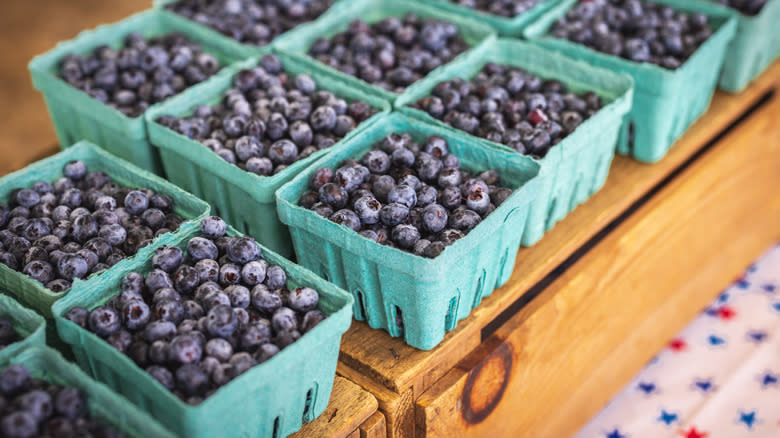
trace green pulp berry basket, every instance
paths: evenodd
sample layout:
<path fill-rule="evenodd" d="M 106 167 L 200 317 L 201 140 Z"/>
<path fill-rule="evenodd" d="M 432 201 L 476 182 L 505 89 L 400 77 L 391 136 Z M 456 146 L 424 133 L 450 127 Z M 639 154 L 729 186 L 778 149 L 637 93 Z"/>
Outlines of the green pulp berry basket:
<path fill-rule="evenodd" d="M 335 375 L 341 337 L 351 323 L 352 297 L 343 290 L 263 247 L 262 256 L 270 263 L 279 265 L 288 273 L 288 287 L 309 286 L 320 292 L 320 308 L 328 317 L 309 332 L 266 362 L 256 366 L 220 389 L 196 407 L 186 404 L 128 358 L 100 338 L 61 316 L 74 306 L 93 308 L 104 303 L 119 292 L 122 278 L 128 273 L 134 271 L 145 273 L 151 270 L 151 259 L 137 260 L 101 278 L 99 284 L 68 295 L 53 306 L 57 328 L 61 338 L 70 345 L 79 365 L 97 379 L 124 396 L 143 410 L 153 416 L 178 436 L 192 438 L 225 436 L 228 430 L 231 436 L 274 438 L 285 436 L 298 430 L 304 421 L 311 421 L 323 412 L 328 403 Z M 188 230 L 169 243 L 184 249 L 189 238 L 200 235 L 198 224 L 188 224 Z M 231 227 L 227 234 L 233 236 L 240 234 Z"/>
<path fill-rule="evenodd" d="M 54 384 L 78 388 L 86 394 L 90 416 L 103 424 L 112 426 L 118 431 L 129 437 L 138 438 L 174 438 L 174 435 L 163 427 L 156 421 L 130 404 L 123 398 L 115 394 L 103 385 L 92 380 L 75 365 L 66 360 L 54 350 L 46 347 L 31 347 L 21 351 L 16 355 L 6 360 L 0 359 L 0 367 L 4 367 L 10 364 L 17 364 L 24 365 L 31 373 L 32 377 Z"/>
<path fill-rule="evenodd" d="M 339 80 L 364 93 L 379 96 L 389 101 L 393 101 L 397 94 L 340 71 L 316 60 L 307 54 L 313 43 L 319 38 L 329 38 L 346 30 L 351 21 L 359 19 L 368 23 L 373 23 L 387 17 L 402 17 L 407 14 L 412 13 L 421 17 L 444 21 L 455 24 L 458 28 L 458 33 L 470 47 L 476 47 L 482 44 L 490 44 L 495 38 L 494 32 L 487 26 L 460 15 L 450 13 L 420 2 L 409 0 L 352 0 L 338 3 L 312 25 L 311 31 L 298 38 L 280 42 L 277 47 L 330 74 Z M 430 72 L 429 76 L 435 74 L 441 67 Z M 464 55 L 460 54 L 453 61 Z"/>
<path fill-rule="evenodd" d="M 82 141 L 55 155 L 35 163 L 25 168 L 0 178 L 0 202 L 7 203 L 10 192 L 17 188 L 29 187 L 37 181 L 46 181 L 53 182 L 62 176 L 62 168 L 68 161 L 81 160 L 87 164 L 88 171 L 102 170 L 117 183 L 124 186 L 148 188 L 171 197 L 174 201 L 174 211 L 184 218 L 198 221 L 210 213 L 210 208 L 206 203 L 168 182 L 125 161 L 115 157 L 87 141 Z M 76 279 L 69 291 L 54 292 L 20 272 L 15 271 L 0 263 L 0 287 L 47 318 L 51 318 L 51 305 L 71 291 L 80 289 L 100 280 L 101 277 L 116 269 L 120 270 L 134 258 L 144 258 L 158 246 L 172 239 L 179 231 L 158 236 L 150 245 L 139 250 L 136 256 L 125 259 L 105 271 L 83 280 Z"/>
<path fill-rule="evenodd" d="M 601 96 L 605 104 L 596 114 L 585 121 L 572 133 L 552 148 L 544 158 L 537 160 L 541 167 L 539 174 L 540 186 L 530 213 L 529 222 L 525 228 L 522 240 L 524 246 L 532 246 L 553 226 L 578 205 L 586 200 L 602 187 L 607 177 L 624 117 L 631 107 L 633 83 L 630 77 L 593 67 L 531 44 L 509 39 L 499 39 L 494 44 L 478 48 L 463 59 L 447 66 L 440 72 L 413 86 L 396 101 L 396 108 L 406 114 L 454 130 L 456 129 L 409 105 L 428 95 L 437 83 L 456 78 L 469 79 L 479 72 L 486 63 L 491 62 L 519 67 L 542 78 L 559 80 L 574 92 L 592 91 Z M 509 147 L 483 139 L 478 140 L 502 149 L 514 151 Z"/>
<path fill-rule="evenodd" d="M 632 109 L 623 128 L 618 147 L 618 153 L 629 155 L 640 161 L 651 163 L 662 159 L 674 143 L 707 109 L 715 89 L 727 47 L 736 30 L 736 19 L 721 8 L 709 4 L 695 3 L 685 0 L 653 0 L 657 3 L 667 4 L 676 10 L 706 13 L 717 31 L 698 48 L 688 60 L 678 69 L 670 70 L 648 63 L 637 63 L 619 57 L 606 54 L 572 42 L 546 35 L 550 26 L 576 4 L 577 0 L 565 0 L 551 9 L 522 32 L 525 37 L 546 48 L 612 71 L 629 74 L 633 77 L 636 85 Z"/>
<path fill-rule="evenodd" d="M 11 297 L 0 291 L 0 316 L 10 320 L 15 330 L 21 339 L 18 341 L 0 350 L 0 364 L 8 361 L 17 355 L 26 348 L 34 346 L 45 346 L 46 342 L 45 323 L 45 319 L 33 311 L 24 307 Z"/>
<path fill-rule="evenodd" d="M 740 92 L 754 79 L 762 73 L 780 54 L 780 1 L 774 0 L 769 0 L 756 16 L 745 15 L 734 9 L 726 8 L 728 12 L 737 17 L 737 29 L 734 37 L 727 49 L 718 85 L 720 89 L 733 93 Z M 713 0 L 689 0 L 711 5 Z"/>
<path fill-rule="evenodd" d="M 225 90 L 232 87 L 234 75 L 240 70 L 257 66 L 257 58 L 252 58 L 221 73 L 196 94 L 177 96 L 146 115 L 150 138 L 153 145 L 159 149 L 165 171 L 169 180 L 210 203 L 217 214 L 240 231 L 252 235 L 261 243 L 286 257 L 293 253 L 287 229 L 278 219 L 274 197 L 275 191 L 319 157 L 338 147 L 344 140 L 359 135 L 363 127 L 372 124 L 377 115 L 371 117 L 330 148 L 318 151 L 305 159 L 299 160 L 278 174 L 264 177 L 245 171 L 221 158 L 214 152 L 193 140 L 157 123 L 155 119 L 161 115 L 185 116 L 191 114 L 194 107 L 203 104 L 215 104 L 220 101 Z M 284 70 L 293 74 L 308 73 L 317 83 L 319 89 L 327 90 L 348 101 L 361 100 L 368 103 L 381 113 L 389 111 L 389 103 L 376 97 L 364 94 L 298 61 L 283 54 L 279 54 Z"/>
<path fill-rule="evenodd" d="M 139 32 L 147 38 L 177 32 L 185 35 L 217 58 L 223 67 L 243 58 L 240 54 L 226 50 L 218 44 L 213 44 L 209 34 L 198 27 L 183 20 L 176 20 L 158 11 L 152 10 L 136 14 L 119 22 L 100 26 L 95 29 L 82 32 L 74 39 L 59 43 L 54 49 L 33 59 L 29 64 L 34 87 L 42 92 L 55 128 L 61 147 L 65 148 L 82 139 L 88 140 L 100 145 L 113 154 L 153 173 L 162 174 L 159 159 L 148 141 L 144 116 L 131 118 L 91 97 L 86 93 L 73 87 L 58 76 L 59 61 L 66 55 L 73 53 L 84 55 L 90 53 L 98 46 L 105 45 L 117 48 L 122 46 L 124 37 L 130 33 Z M 196 93 L 205 82 L 186 88 L 181 94 Z"/>
<path fill-rule="evenodd" d="M 289 225 L 299 263 L 351 292 L 355 300 L 355 318 L 367 321 L 372 328 L 384 328 L 393 337 L 403 336 L 406 343 L 420 349 L 428 350 L 436 346 L 450 330 L 487 296 L 509 279 L 538 186 L 536 179 L 539 167 L 533 160 L 518 154 L 490 147 L 456 132 L 396 113 L 384 117 L 336 152 L 322 158 L 276 193 L 281 220 Z M 467 235 L 450 246 L 434 259 L 425 258 L 371 241 L 343 225 L 336 224 L 312 211 L 297 205 L 299 197 L 309 190 L 309 183 L 315 171 L 322 167 L 336 168 L 341 161 L 348 158 L 360 159 L 377 142 L 391 133 L 408 133 L 419 142 L 432 135 L 440 135 L 447 140 L 450 151 L 460 158 L 462 167 L 472 171 L 494 169 L 501 175 L 502 185 L 513 188 L 514 193 Z"/>
<path fill-rule="evenodd" d="M 481 10 L 462 5 L 453 0 L 423 0 L 422 2 L 451 13 L 464 16 L 480 22 L 489 26 L 501 36 L 519 36 L 523 28 L 531 23 L 551 7 L 556 4 L 558 0 L 542 0 L 538 3 L 526 11 L 513 17 L 506 17 L 497 15 Z"/>
<path fill-rule="evenodd" d="M 295 40 L 304 37 L 312 32 L 312 24 L 321 17 L 338 5 L 342 0 L 335 0 L 330 8 L 318 17 L 311 21 L 299 24 L 293 28 L 275 37 L 271 43 L 263 46 L 260 46 L 241 42 L 230 37 L 204 24 L 191 20 L 168 9 L 167 6 L 177 2 L 180 0 L 153 0 L 154 8 L 155 8 L 173 20 L 184 22 L 199 29 L 213 44 L 231 53 L 239 54 L 244 59 L 259 55 L 265 52 L 270 48 L 291 40 Z"/>

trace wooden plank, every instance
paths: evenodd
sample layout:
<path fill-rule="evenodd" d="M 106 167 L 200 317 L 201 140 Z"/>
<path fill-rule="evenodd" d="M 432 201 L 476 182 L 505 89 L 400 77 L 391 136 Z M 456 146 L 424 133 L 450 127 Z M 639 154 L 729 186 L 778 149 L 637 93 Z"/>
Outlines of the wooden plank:
<path fill-rule="evenodd" d="M 416 397 L 439 379 L 481 342 L 483 328 L 490 323 L 598 232 L 691 157 L 723 129 L 780 82 L 780 60 L 740 95 L 732 95 L 718 91 L 708 112 L 682 137 L 663 160 L 652 165 L 643 164 L 625 157 L 615 157 L 606 186 L 558 224 L 534 247 L 520 249 L 512 277 L 507 284 L 482 301 L 469 317 L 459 322 L 458 327 L 447 335 L 440 345 L 430 351 L 421 351 L 407 345 L 399 338 L 391 338 L 385 331 L 372 329 L 365 323 L 355 322 L 343 338 L 340 360 L 346 364 L 397 393 L 412 389 Z"/>
<path fill-rule="evenodd" d="M 385 438 L 387 435 L 385 417 L 381 412 L 377 411 L 359 427 L 360 433 L 360 438 Z"/>
<path fill-rule="evenodd" d="M 0 51 L 4 57 L 0 67 L 0 102 L 12 103 L 14 108 L 4 111 L 0 123 L 0 176 L 55 152 L 56 138 L 43 98 L 37 90 L 33 89 L 27 68 L 28 62 L 36 55 L 52 49 L 59 41 L 73 38 L 82 30 L 93 28 L 100 24 L 115 21 L 151 6 L 151 0 L 104 1 L 100 0 L 40 0 L 36 1 L 3 1 L 3 12 L 0 16 L 0 27 L 2 34 L 0 41 Z"/>
<path fill-rule="evenodd" d="M 362 388 L 375 396 L 378 402 L 379 410 L 384 414 L 387 434 L 387 438 L 404 438 L 413 436 L 415 420 L 414 417 L 414 401 L 411 389 L 401 394 L 392 391 L 362 374 L 339 362 L 337 373 L 362 387 Z"/>
<path fill-rule="evenodd" d="M 346 379 L 337 376 L 335 380 L 328 406 L 324 412 L 312 422 L 304 424 L 301 430 L 290 436 L 297 438 L 319 437 L 340 438 L 352 437 L 356 431 L 359 438 L 359 426 L 377 412 L 378 404 L 375 397 L 355 384 Z"/>
<path fill-rule="evenodd" d="M 428 390 L 416 402 L 417 435 L 433 437 L 537 436 L 564 437 L 574 433 L 673 336 L 769 245 L 780 239 L 780 131 L 776 126 L 780 105 L 780 95 L 776 97 L 713 147 L 623 222 L 447 375 Z"/>
<path fill-rule="evenodd" d="M 356 430 L 349 434 L 347 438 L 360 438 L 360 430 Z"/>

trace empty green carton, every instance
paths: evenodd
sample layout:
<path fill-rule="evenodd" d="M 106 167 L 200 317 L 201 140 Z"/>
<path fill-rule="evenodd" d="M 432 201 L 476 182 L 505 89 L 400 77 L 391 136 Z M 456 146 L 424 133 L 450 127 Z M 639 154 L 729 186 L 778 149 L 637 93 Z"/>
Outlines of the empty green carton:
<path fill-rule="evenodd" d="M 280 217 L 285 224 L 289 225 L 299 263 L 351 292 L 355 300 L 355 318 L 367 321 L 372 328 L 383 328 L 393 337 L 403 336 L 406 343 L 422 350 L 431 349 L 480 303 L 481 299 L 508 281 L 538 187 L 537 177 L 539 166 L 527 157 L 501 149 L 488 147 L 480 142 L 449 129 L 425 123 L 401 114 L 395 113 L 382 118 L 339 150 L 322 158 L 279 190 L 277 196 Z M 337 168 L 340 162 L 348 158 L 359 159 L 379 141 L 390 133 L 407 133 L 419 142 L 432 135 L 443 136 L 448 142 L 449 150 L 459 158 L 462 168 L 472 171 L 494 169 L 501 175 L 502 185 L 514 189 L 513 194 L 463 238 L 458 240 L 434 259 L 425 258 L 371 241 L 344 225 L 340 225 L 298 205 L 299 197 L 309 190 L 309 183 L 315 171 L 322 167 Z"/>
<path fill-rule="evenodd" d="M 339 80 L 364 93 L 379 96 L 391 102 L 399 95 L 340 71 L 321 62 L 308 55 L 309 49 L 318 38 L 329 38 L 346 30 L 351 21 L 359 19 L 368 23 L 373 23 L 387 17 L 402 17 L 408 13 L 412 13 L 424 18 L 435 19 L 455 24 L 458 28 L 458 33 L 469 46 L 476 47 L 482 44 L 490 44 L 495 38 L 494 32 L 487 26 L 460 15 L 450 13 L 432 6 L 411 0 L 354 0 L 340 2 L 314 23 L 307 33 L 295 39 L 280 41 L 276 46 L 282 50 L 292 54 L 312 66 L 316 66 L 332 75 Z M 435 74 L 441 67 L 430 72 L 429 76 Z M 453 61 L 457 60 L 465 54 L 460 54 Z"/>
<path fill-rule="evenodd" d="M 618 153 L 629 155 L 640 161 L 652 163 L 662 159 L 674 143 L 707 109 L 715 89 L 727 47 L 736 29 L 736 19 L 721 8 L 711 4 L 695 3 L 685 0 L 653 0 L 657 3 L 667 4 L 676 10 L 706 13 L 717 31 L 677 70 L 669 70 L 650 63 L 638 63 L 596 51 L 585 46 L 546 35 L 550 26 L 576 4 L 577 0 L 565 0 L 548 11 L 524 30 L 523 35 L 541 46 L 563 53 L 568 56 L 612 71 L 629 74 L 634 78 L 635 86 L 633 105 L 623 129 L 618 147 Z"/>
<path fill-rule="evenodd" d="M 479 72 L 487 62 L 520 67 L 543 78 L 560 80 L 573 92 L 592 91 L 599 95 L 605 103 L 600 111 L 582 123 L 575 131 L 552 148 L 544 158 L 537 160 L 541 167 L 539 174 L 540 185 L 522 239 L 522 244 L 527 247 L 534 244 L 552 227 L 578 205 L 586 200 L 602 187 L 607 177 L 624 117 L 631 107 L 633 83 L 630 77 L 594 67 L 528 43 L 506 39 L 498 39 L 493 45 L 481 47 L 471 52 L 464 58 L 445 67 L 441 71 L 414 85 L 398 98 L 395 105 L 401 112 L 452 130 L 456 129 L 420 110 L 407 106 L 428 95 L 437 83 L 455 78 L 469 79 Z M 504 150 L 514 151 L 509 147 L 483 139 L 478 140 Z M 470 135 L 462 131 L 456 130 L 463 135 Z"/>
<path fill-rule="evenodd" d="M 263 247 L 262 256 L 270 263 L 279 265 L 288 273 L 288 287 L 309 286 L 320 292 L 320 308 L 328 317 L 298 340 L 267 361 L 254 367 L 218 390 L 196 407 L 182 401 L 132 361 L 99 337 L 64 318 L 63 314 L 76 305 L 91 309 L 104 303 L 119 292 L 122 278 L 131 271 L 146 273 L 151 269 L 151 256 L 143 260 L 137 259 L 101 279 L 101 284 L 82 288 L 52 306 L 60 338 L 70 345 L 80 366 L 96 378 L 154 417 L 178 436 L 192 438 L 218 437 L 227 435 L 254 438 L 274 438 L 286 436 L 298 430 L 304 421 L 311 421 L 322 413 L 327 406 L 335 376 L 341 336 L 349 327 L 351 320 L 352 296 L 310 272 Z M 198 224 L 190 224 L 187 231 L 168 244 L 186 248 L 187 239 L 201 234 Z M 234 236 L 240 234 L 231 227 L 227 235 Z"/>
<path fill-rule="evenodd" d="M 88 94 L 73 87 L 58 77 L 59 62 L 65 55 L 73 53 L 84 55 L 89 53 L 99 46 L 108 45 L 115 48 L 121 47 L 124 37 L 130 33 L 139 32 L 146 37 L 158 36 L 174 32 L 181 33 L 200 45 L 206 51 L 216 56 L 223 67 L 243 58 L 241 54 L 229 51 L 219 44 L 214 44 L 210 35 L 199 27 L 182 20 L 176 20 L 155 10 L 149 10 L 132 16 L 119 22 L 100 26 L 92 30 L 82 32 L 74 39 L 59 43 L 54 49 L 33 59 L 29 64 L 34 87 L 42 92 L 55 128 L 61 147 L 66 148 L 83 139 L 94 142 L 115 155 L 156 174 L 162 174 L 159 158 L 148 142 L 144 117 L 131 118 L 89 96 Z M 185 89 L 182 94 L 197 93 L 204 82 Z"/>
<path fill-rule="evenodd" d="M 120 185 L 131 187 L 144 187 L 169 196 L 174 200 L 174 211 L 184 218 L 198 221 L 210 212 L 209 206 L 204 202 L 168 182 L 125 161 L 115 157 L 89 142 L 82 141 L 55 155 L 32 164 L 25 168 L 0 178 L 0 202 L 7 203 L 10 192 L 17 188 L 30 187 L 34 182 L 41 181 L 52 182 L 62 177 L 62 168 L 68 161 L 81 160 L 86 163 L 89 171 L 99 170 L 104 172 Z M 0 287 L 47 318 L 51 317 L 51 304 L 63 296 L 69 292 L 53 292 L 31 278 L 0 263 Z M 125 259 L 103 272 L 83 280 L 76 279 L 69 291 L 76 290 L 100 281 L 103 276 L 115 269 L 120 269 L 134 258 L 145 258 L 145 255 L 174 237 L 179 231 L 159 236 L 149 245 L 139 250 L 135 257 Z"/>
<path fill-rule="evenodd" d="M 21 339 L 18 341 L 0 350 L 0 364 L 7 362 L 28 347 L 37 346 L 43 347 L 46 343 L 45 322 L 44 318 L 33 311 L 23 306 L 11 297 L 0 291 L 0 316 L 10 320 Z"/>
<path fill-rule="evenodd" d="M 245 171 L 223 159 L 203 145 L 156 122 L 156 118 L 161 115 L 186 116 L 198 105 L 219 103 L 225 90 L 233 86 L 233 77 L 238 71 L 256 66 L 258 58 L 252 58 L 223 72 L 199 90 L 199 93 L 177 96 L 147 114 L 147 121 L 151 143 L 159 150 L 168 180 L 210 203 L 217 214 L 240 231 L 254 236 L 261 243 L 286 257 L 293 253 L 287 229 L 278 219 L 273 192 L 319 157 L 338 147 L 344 140 L 359 135 L 363 127 L 371 124 L 377 115 L 365 121 L 347 135 L 344 139 L 327 149 L 321 150 L 304 159 L 297 161 L 278 174 L 264 177 Z M 365 94 L 286 55 L 279 54 L 284 70 L 293 74 L 308 73 L 317 83 L 319 89 L 327 90 L 348 101 L 363 100 L 382 113 L 390 110 L 389 103 L 379 98 Z"/>
<path fill-rule="evenodd" d="M 756 16 L 745 15 L 734 9 L 723 7 L 733 15 L 737 17 L 737 29 L 734 37 L 728 47 L 718 85 L 720 89 L 734 93 L 740 92 L 754 79 L 762 73 L 780 54 L 780 2 L 773 0 L 769 0 Z M 712 4 L 713 0 L 689 0 L 703 3 Z"/>
<path fill-rule="evenodd" d="M 452 13 L 464 16 L 489 26 L 496 31 L 499 36 L 519 36 L 524 27 L 531 23 L 551 7 L 556 4 L 559 0 L 542 0 L 531 8 L 524 12 L 513 17 L 506 17 L 489 13 L 485 11 L 465 6 L 451 0 L 423 0 L 422 2 Z"/>
<path fill-rule="evenodd" d="M 111 425 L 118 431 L 129 437 L 138 438 L 174 438 L 173 434 L 148 415 L 142 412 L 103 385 L 92 380 L 74 364 L 70 363 L 54 350 L 46 347 L 31 347 L 23 350 L 13 357 L 0 361 L 0 368 L 10 364 L 21 364 L 29 369 L 33 377 L 55 384 L 79 388 L 86 394 L 90 416 L 107 425 Z"/>

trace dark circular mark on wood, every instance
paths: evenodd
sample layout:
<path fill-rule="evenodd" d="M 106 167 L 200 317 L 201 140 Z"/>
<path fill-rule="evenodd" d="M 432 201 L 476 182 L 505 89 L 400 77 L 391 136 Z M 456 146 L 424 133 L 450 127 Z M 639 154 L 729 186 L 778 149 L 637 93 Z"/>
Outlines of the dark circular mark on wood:
<path fill-rule="evenodd" d="M 465 382 L 461 398 L 461 413 L 466 422 L 473 424 L 477 424 L 485 420 L 492 412 L 496 407 L 502 398 L 507 388 L 511 373 L 513 362 L 512 347 L 505 342 L 497 347 L 487 358 L 479 363 L 474 369 L 470 371 Z M 478 385 L 483 368 L 489 363 L 497 360 L 503 374 L 499 389 L 492 397 L 481 409 L 475 411 L 472 405 L 472 395 L 475 390 L 475 385 Z M 480 388 L 476 388 L 476 394 L 481 393 Z"/>

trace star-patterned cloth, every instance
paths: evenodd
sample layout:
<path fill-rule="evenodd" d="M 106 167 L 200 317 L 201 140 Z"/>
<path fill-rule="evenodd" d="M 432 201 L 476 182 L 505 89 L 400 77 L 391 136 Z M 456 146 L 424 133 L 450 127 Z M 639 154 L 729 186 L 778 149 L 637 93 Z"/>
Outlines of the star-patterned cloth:
<path fill-rule="evenodd" d="M 699 438 L 780 437 L 780 244 L 768 251 L 712 304 L 647 365 L 645 369 L 578 433 L 574 438 Z"/>

